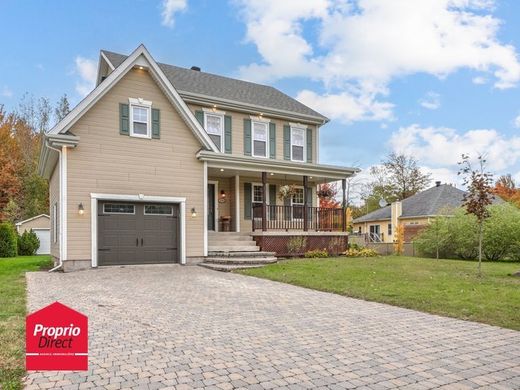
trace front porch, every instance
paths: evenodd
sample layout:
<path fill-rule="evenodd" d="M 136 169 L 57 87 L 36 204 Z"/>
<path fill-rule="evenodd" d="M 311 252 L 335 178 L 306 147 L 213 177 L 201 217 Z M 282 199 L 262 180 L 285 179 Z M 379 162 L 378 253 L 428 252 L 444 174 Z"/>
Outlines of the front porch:
<path fill-rule="evenodd" d="M 253 238 L 261 251 L 275 253 L 279 256 L 299 256 L 312 249 L 325 249 L 334 255 L 345 250 L 347 242 L 346 197 L 346 178 L 352 175 L 356 170 L 313 164 L 305 164 L 265 159 L 256 159 L 205 153 L 198 157 L 205 162 L 205 180 L 206 196 L 205 215 L 208 235 L 209 251 L 215 244 L 216 235 L 211 232 L 232 232 L 245 234 Z M 342 186 L 342 197 L 341 208 L 320 208 L 317 192 L 318 184 L 341 180 Z M 291 189 L 289 196 L 283 196 L 280 190 L 289 185 Z"/>

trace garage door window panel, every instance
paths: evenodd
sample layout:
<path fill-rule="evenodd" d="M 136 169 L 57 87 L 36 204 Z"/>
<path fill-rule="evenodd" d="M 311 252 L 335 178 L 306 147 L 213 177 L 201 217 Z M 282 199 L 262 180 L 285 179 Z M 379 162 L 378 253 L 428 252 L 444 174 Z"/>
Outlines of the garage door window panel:
<path fill-rule="evenodd" d="M 145 205 L 144 208 L 144 214 L 147 215 L 168 215 L 172 216 L 173 214 L 173 207 L 169 205 Z"/>
<path fill-rule="evenodd" d="M 103 205 L 103 212 L 106 214 L 131 214 L 131 215 L 135 214 L 135 206 L 131 204 L 121 204 L 107 203 Z"/>

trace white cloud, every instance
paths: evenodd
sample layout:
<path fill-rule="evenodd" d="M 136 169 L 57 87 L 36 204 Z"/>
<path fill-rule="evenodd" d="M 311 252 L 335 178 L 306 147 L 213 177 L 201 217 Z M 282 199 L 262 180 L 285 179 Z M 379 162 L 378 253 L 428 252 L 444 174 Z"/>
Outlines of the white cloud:
<path fill-rule="evenodd" d="M 313 96 L 315 104 L 321 96 L 322 106 L 331 101 L 331 96 L 339 96 L 343 100 L 365 100 L 355 105 L 367 111 L 355 115 L 362 120 L 373 117 L 372 112 L 387 104 L 384 92 L 392 79 L 400 76 L 421 73 L 429 74 L 442 78 L 461 69 L 466 68 L 493 77 L 495 88 L 508 88 L 517 84 L 520 79 L 520 64 L 514 47 L 500 42 L 497 36 L 501 21 L 492 14 L 494 0 L 423 0 L 419 1 L 401 0 L 352 0 L 348 1 L 326 0 L 235 0 L 241 9 L 247 28 L 246 41 L 255 44 L 263 61 L 240 67 L 239 72 L 243 78 L 264 82 L 290 77 L 305 77 L 322 83 L 325 93 Z M 340 120 L 351 119 L 351 103 L 343 109 L 339 108 L 331 109 Z M 364 92 L 354 94 L 350 92 L 353 88 Z M 308 36 L 317 36 L 315 44 Z M 370 104 L 365 103 L 367 95 L 371 97 Z"/>
<path fill-rule="evenodd" d="M 488 81 L 485 77 L 481 76 L 476 76 L 478 77 L 474 77 L 472 80 L 473 83 L 479 85 L 483 85 L 487 83 Z"/>
<path fill-rule="evenodd" d="M 468 154 L 474 158 L 481 154 L 487 156 L 488 168 L 492 171 L 501 171 L 513 167 L 520 159 L 520 136 L 513 136 L 508 138 L 493 129 L 476 129 L 460 133 L 453 129 L 440 127 L 423 127 L 416 124 L 401 128 L 392 134 L 389 143 L 392 150 L 413 156 L 426 166 L 443 167 L 456 167 L 461 158 L 461 154 Z"/>
<path fill-rule="evenodd" d="M 7 98 L 11 98 L 13 95 L 13 93 L 11 89 L 7 86 L 3 86 L 0 92 L 0 95 Z"/>
<path fill-rule="evenodd" d="M 97 73 L 97 66 L 95 60 L 89 59 L 79 56 L 75 57 L 75 72 L 80 78 L 80 80 L 76 82 L 75 88 L 77 93 L 83 97 L 87 95 L 91 92 L 95 85 Z"/>
<path fill-rule="evenodd" d="M 513 123 L 516 128 L 520 128 L 520 115 L 518 115 L 513 121 Z"/>
<path fill-rule="evenodd" d="M 319 95 L 312 91 L 308 90 L 301 90 L 295 98 L 308 106 L 329 117 L 337 119 L 345 123 L 349 123 L 354 121 L 369 120 L 381 121 L 382 120 L 391 120 L 393 116 L 392 112 L 393 104 L 386 102 L 380 102 L 375 100 L 374 96 L 357 94 L 352 94 L 346 91 L 338 94 L 331 94 Z"/>
<path fill-rule="evenodd" d="M 174 25 L 174 18 L 175 14 L 185 10 L 187 7 L 187 0 L 163 0 L 162 5 L 162 10 L 161 14 L 162 18 L 162 25 L 172 28 Z"/>
<path fill-rule="evenodd" d="M 431 91 L 427 93 L 425 97 L 419 100 L 419 104 L 423 107 L 430 110 L 437 110 L 441 105 L 440 99 L 440 95 L 437 93 Z"/>

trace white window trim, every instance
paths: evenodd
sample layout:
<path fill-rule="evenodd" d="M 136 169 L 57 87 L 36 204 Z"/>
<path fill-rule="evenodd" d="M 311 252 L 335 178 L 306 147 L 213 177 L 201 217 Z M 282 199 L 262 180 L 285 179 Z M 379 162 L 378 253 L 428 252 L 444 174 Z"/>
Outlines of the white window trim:
<path fill-rule="evenodd" d="M 261 204 L 264 202 L 258 202 L 254 200 L 254 187 L 263 187 L 263 183 L 254 182 L 252 183 L 251 184 L 251 204 Z M 266 193 L 263 193 L 263 197 L 265 198 L 266 204 L 267 205 L 269 205 L 269 185 L 270 184 L 266 183 Z M 254 216 L 254 212 L 251 218 L 255 219 Z M 261 220 L 261 216 L 260 218 L 256 218 L 256 220 Z M 268 218 L 269 220 L 269 216 L 268 214 Z"/>
<path fill-rule="evenodd" d="M 130 128 L 129 135 L 133 137 L 139 138 L 152 139 L 151 122 L 151 112 L 152 102 L 145 100 L 141 98 L 136 99 L 134 98 L 129 98 L 129 114 Z M 134 133 L 134 124 L 133 109 L 134 107 L 146 109 L 147 111 L 147 133 L 146 135 Z M 145 123 L 144 121 L 139 123 Z"/>
<path fill-rule="evenodd" d="M 291 161 L 298 162 L 304 162 L 306 161 L 307 145 L 306 132 L 306 128 L 298 126 L 292 126 L 295 124 L 291 124 L 290 129 L 290 153 Z M 293 158 L 293 130 L 303 131 L 303 156 L 302 160 L 298 160 Z"/>
<path fill-rule="evenodd" d="M 293 208 L 296 204 L 296 206 L 300 206 L 303 208 L 304 208 L 305 202 L 305 191 L 303 186 L 294 186 L 294 188 L 299 189 L 301 189 L 303 192 L 303 203 L 294 203 L 293 200 L 293 196 L 291 196 L 291 208 L 292 210 L 291 215 L 291 219 L 297 221 L 301 221 L 304 219 L 302 218 L 295 218 L 294 215 L 294 210 Z"/>
<path fill-rule="evenodd" d="M 269 158 L 270 154 L 269 147 L 270 141 L 269 126 L 269 122 L 256 120 L 251 121 L 251 145 L 252 155 L 253 157 L 262 158 Z M 255 154 L 254 144 L 255 138 L 255 131 L 254 127 L 255 123 L 265 126 L 266 134 L 266 149 L 265 147 L 266 152 L 265 156 Z"/>
<path fill-rule="evenodd" d="M 220 152 L 224 153 L 224 136 L 225 130 L 224 115 L 225 113 L 217 111 L 205 110 L 204 111 L 204 129 L 208 135 L 209 137 L 210 133 L 207 132 L 207 117 L 208 115 L 217 116 L 221 118 L 221 126 L 222 124 L 220 131 L 221 131 L 220 138 Z"/>
<path fill-rule="evenodd" d="M 174 203 L 179 204 L 180 208 L 179 212 L 180 232 L 180 263 L 184 265 L 186 264 L 186 197 L 180 197 L 149 196 L 139 195 L 107 194 L 91 193 L 91 263 L 92 267 L 97 267 L 97 250 L 98 228 L 97 224 L 98 220 L 97 216 L 98 212 L 98 201 L 102 200 L 111 201 L 149 202 L 152 203 Z"/>
<path fill-rule="evenodd" d="M 270 123 L 271 121 L 270 119 L 266 119 L 266 118 L 260 116 L 256 116 L 250 115 L 250 119 L 253 121 L 266 123 Z"/>

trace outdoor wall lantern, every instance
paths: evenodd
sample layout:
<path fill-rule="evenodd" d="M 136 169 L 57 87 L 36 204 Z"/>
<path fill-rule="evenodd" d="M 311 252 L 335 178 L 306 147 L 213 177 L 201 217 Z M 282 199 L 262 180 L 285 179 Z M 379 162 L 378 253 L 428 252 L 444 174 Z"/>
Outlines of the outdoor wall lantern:
<path fill-rule="evenodd" d="M 221 199 L 225 199 L 226 198 L 226 194 L 224 190 L 221 190 L 220 193 L 220 197 Z"/>
<path fill-rule="evenodd" d="M 78 211 L 79 215 L 83 215 L 84 213 L 84 207 L 82 203 L 81 202 L 78 206 Z"/>
<path fill-rule="evenodd" d="M 191 209 L 191 214 L 192 218 L 195 218 L 197 215 L 196 209 L 194 208 Z"/>

